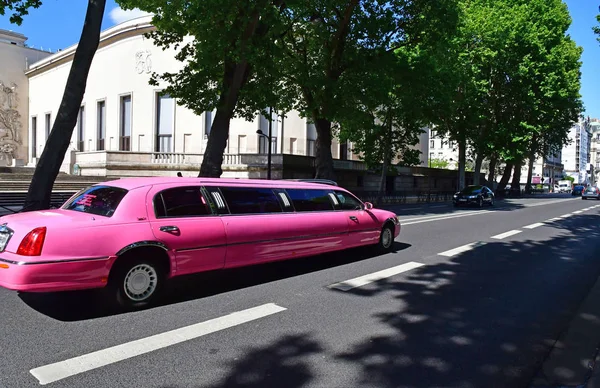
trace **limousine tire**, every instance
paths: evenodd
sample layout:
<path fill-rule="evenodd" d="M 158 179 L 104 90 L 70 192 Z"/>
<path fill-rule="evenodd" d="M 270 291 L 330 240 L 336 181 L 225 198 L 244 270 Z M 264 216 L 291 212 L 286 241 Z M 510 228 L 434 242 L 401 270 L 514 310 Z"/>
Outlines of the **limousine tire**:
<path fill-rule="evenodd" d="M 383 252 L 388 252 L 392 249 L 394 241 L 394 229 L 392 225 L 386 224 L 383 228 L 380 237 L 378 245 L 379 250 Z"/>
<path fill-rule="evenodd" d="M 165 282 L 165 273 L 160 264 L 160 260 L 152 257 L 131 257 L 134 255 L 126 255 L 129 257 L 123 257 L 117 262 L 109 280 L 109 288 L 114 296 L 119 307 L 128 310 L 145 308 L 152 305 L 159 298 Z"/>

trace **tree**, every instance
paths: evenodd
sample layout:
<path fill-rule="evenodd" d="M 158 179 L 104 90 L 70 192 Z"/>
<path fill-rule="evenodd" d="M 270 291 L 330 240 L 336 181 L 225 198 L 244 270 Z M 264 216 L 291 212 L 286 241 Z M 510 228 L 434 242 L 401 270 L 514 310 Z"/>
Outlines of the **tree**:
<path fill-rule="evenodd" d="M 11 14 L 9 19 L 11 23 L 16 24 L 20 26 L 23 20 L 23 16 L 28 15 L 29 9 L 33 8 L 35 9 L 39 8 L 42 4 L 42 0 L 3 0 L 0 4 L 0 15 L 5 16 L 7 9 Z"/>
<path fill-rule="evenodd" d="M 600 44 L 600 26 L 593 26 L 592 29 L 595 34 L 598 35 L 597 39 Z M 596 16 L 597 23 L 598 22 L 600 25 L 600 14 Z M 600 10 L 600 5 L 599 7 L 599 12 Z"/>
<path fill-rule="evenodd" d="M 79 43 L 75 52 L 62 100 L 49 136 L 35 170 L 25 201 L 24 210 L 39 210 L 49 208 L 52 189 L 70 143 L 73 131 L 76 124 L 79 110 L 85 91 L 89 70 L 99 42 L 101 27 L 106 0 L 89 0 L 83 28 Z M 15 11 L 10 21 L 20 23 L 22 16 L 27 14 L 27 8 L 32 7 L 36 8 L 41 5 L 41 1 L 31 0 L 23 1 L 7 1 L 0 3 L 0 8 L 3 15 L 6 8 Z"/>
<path fill-rule="evenodd" d="M 444 159 L 431 159 L 429 163 L 429 164 L 431 168 L 442 169 L 447 169 L 449 165 L 449 161 L 448 161 Z"/>
<path fill-rule="evenodd" d="M 150 84 L 154 85 L 166 84 L 165 92 L 177 98 L 179 102 L 199 115 L 216 109 L 199 175 L 207 177 L 220 177 L 223 155 L 228 139 L 231 118 L 239 117 L 254 121 L 258 112 L 265 114 L 268 107 L 286 111 L 289 104 L 279 91 L 279 70 L 282 65 L 275 43 L 276 38 L 285 33 L 278 21 L 279 16 L 286 8 L 284 0 L 207 0 L 188 2 L 161 0 L 117 0 L 123 9 L 139 8 L 154 13 L 152 23 L 157 29 L 147 35 L 159 47 L 177 50 L 176 59 L 184 64 L 179 72 L 152 73 Z"/>
<path fill-rule="evenodd" d="M 293 11 L 285 14 L 288 31 L 278 42 L 285 56 L 282 82 L 289 95 L 294 97 L 295 103 L 293 107 L 315 124 L 317 133 L 316 148 L 316 178 L 334 179 L 333 162 L 331 150 L 332 139 L 337 129 L 337 123 L 341 123 L 342 130 L 351 121 L 349 112 L 359 112 L 362 96 L 373 94 L 387 98 L 386 87 L 380 82 L 387 82 L 385 76 L 377 78 L 377 74 L 389 72 L 382 64 L 388 63 L 385 56 L 403 47 L 415 47 L 417 43 L 435 39 L 444 35 L 455 20 L 451 0 L 443 0 L 432 3 L 426 0 L 394 0 L 377 2 L 364 0 L 304 0 L 288 4 Z M 360 80 L 375 76 L 378 84 L 361 86 Z M 383 99 L 376 105 L 383 113 L 392 109 Z M 360 122 L 365 119 L 356 117 L 355 122 Z"/>

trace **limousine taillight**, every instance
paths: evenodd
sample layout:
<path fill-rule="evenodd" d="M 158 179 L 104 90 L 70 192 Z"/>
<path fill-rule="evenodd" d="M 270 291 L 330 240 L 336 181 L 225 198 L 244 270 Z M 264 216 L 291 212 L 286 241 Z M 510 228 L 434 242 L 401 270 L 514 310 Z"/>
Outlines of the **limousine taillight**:
<path fill-rule="evenodd" d="M 29 232 L 23 239 L 20 244 L 16 253 L 23 256 L 40 256 L 42 251 L 46 235 L 47 227 L 38 227 Z"/>

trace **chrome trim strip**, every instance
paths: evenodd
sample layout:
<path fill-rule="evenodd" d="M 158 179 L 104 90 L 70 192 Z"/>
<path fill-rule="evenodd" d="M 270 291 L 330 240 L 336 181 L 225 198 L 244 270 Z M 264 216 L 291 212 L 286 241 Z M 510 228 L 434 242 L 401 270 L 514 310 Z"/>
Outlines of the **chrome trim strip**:
<path fill-rule="evenodd" d="M 116 255 L 119 256 L 134 248 L 149 246 L 158 247 L 163 249 L 167 252 L 169 250 L 167 246 L 163 243 L 156 241 L 138 241 L 140 242 L 133 243 L 128 245 L 117 252 Z"/>
<path fill-rule="evenodd" d="M 177 249 L 176 252 L 182 252 L 194 250 L 217 248 L 228 246 L 234 246 L 252 244 L 258 244 L 267 243 L 288 241 L 293 240 L 308 239 L 318 237 L 318 238 L 335 236 L 340 235 L 355 233 L 375 232 L 375 231 L 379 232 L 381 230 L 378 228 L 372 228 L 370 229 L 354 230 L 347 232 L 339 232 L 322 234 L 298 236 L 275 239 L 256 240 L 252 241 L 243 242 L 226 244 L 222 244 L 202 246 L 181 249 Z"/>
<path fill-rule="evenodd" d="M 82 258 L 71 259 L 61 260 L 50 260 L 30 262 L 16 261 L 0 258 L 0 262 L 8 263 L 15 265 L 29 265 L 52 264 L 67 263 L 93 261 L 104 260 L 110 258 L 107 256 L 102 256 L 104 257 Z"/>

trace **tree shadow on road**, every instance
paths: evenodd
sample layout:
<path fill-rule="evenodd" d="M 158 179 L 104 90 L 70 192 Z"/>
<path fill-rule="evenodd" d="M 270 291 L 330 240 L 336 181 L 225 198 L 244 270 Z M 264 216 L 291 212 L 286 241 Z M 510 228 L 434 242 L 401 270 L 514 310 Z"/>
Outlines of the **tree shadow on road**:
<path fill-rule="evenodd" d="M 346 310 L 336 311 L 340 327 L 370 318 L 374 328 L 383 325 L 391 329 L 382 334 L 368 333 L 348 339 L 348 344 L 342 352 L 328 351 L 325 343 L 311 345 L 328 362 L 348 366 L 357 373 L 349 379 L 357 386 L 389 388 L 394 387 L 527 387 L 555 342 L 600 274 L 600 218 L 596 215 L 583 215 L 546 226 L 556 230 L 550 239 L 535 238 L 538 229 L 525 241 L 491 242 L 451 258 L 440 257 L 402 277 L 387 279 L 345 292 L 330 290 L 331 295 L 336 295 Z M 260 355 L 276 354 L 274 367 L 257 373 L 245 386 L 319 386 L 319 381 L 303 373 L 299 380 L 284 375 L 286 362 L 305 365 L 306 374 L 311 368 L 310 352 L 288 356 L 278 351 L 281 339 L 275 338 L 271 343 L 253 349 L 233 364 L 227 376 L 214 386 L 221 386 L 242 380 Z M 304 327 L 299 330 L 314 330 L 314 327 Z"/>
<path fill-rule="evenodd" d="M 339 251 L 321 255 L 256 265 L 247 267 L 208 272 L 177 277 L 170 282 L 161 301 L 154 308 L 160 308 L 161 306 L 189 301 L 293 277 L 365 260 L 376 258 L 380 255 L 371 247 L 363 247 L 343 251 Z M 56 320 L 70 322 L 103 317 L 120 313 L 106 299 L 101 290 L 74 291 L 43 294 L 35 293 L 19 293 L 19 297 L 30 307 L 39 312 Z M 391 253 L 399 253 L 412 245 L 395 241 Z"/>

